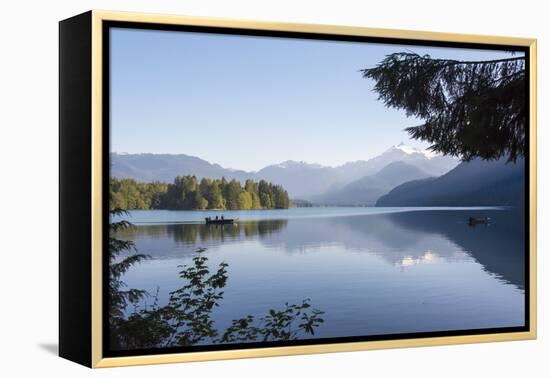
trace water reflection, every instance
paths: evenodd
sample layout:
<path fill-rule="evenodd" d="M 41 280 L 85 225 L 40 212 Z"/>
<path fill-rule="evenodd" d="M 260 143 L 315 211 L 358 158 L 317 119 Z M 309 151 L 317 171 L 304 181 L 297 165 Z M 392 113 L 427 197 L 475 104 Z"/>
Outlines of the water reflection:
<path fill-rule="evenodd" d="M 390 264 L 406 268 L 414 265 L 441 262 L 459 262 L 474 258 L 488 272 L 520 288 L 524 288 L 524 219 L 521 211 L 507 210 L 478 210 L 474 211 L 453 211 L 413 212 L 358 216 L 280 220 L 247 221 L 231 225 L 177 224 L 142 225 L 120 236 L 134 239 L 141 249 L 157 258 L 165 258 L 179 256 L 194 247 L 208 247 L 214 250 L 225 243 L 259 241 L 266 249 L 278 249 L 290 254 L 312 253 L 328 246 L 338 246 L 350 251 L 365 252 L 377 255 Z M 469 216 L 491 216 L 492 224 L 469 228 L 467 221 Z"/>
<path fill-rule="evenodd" d="M 324 312 L 325 325 L 313 337 L 329 337 L 521 326 L 525 324 L 524 266 L 524 220 L 520 211 L 506 210 L 436 210 L 348 216 L 291 218 L 287 220 L 242 221 L 233 226 L 213 227 L 200 224 L 159 224 L 139 225 L 120 239 L 132 239 L 140 252 L 151 255 L 152 259 L 137 266 L 123 277 L 129 287 L 137 287 L 153 292 L 160 286 L 159 299 L 162 304 L 170 300 L 169 293 L 179 287 L 177 266 L 190 263 L 197 247 L 208 248 L 204 253 L 213 264 L 228 263 L 232 273 L 224 290 L 224 300 L 211 316 L 221 330 L 231 328 L 231 319 L 238 319 L 244 312 L 261 318 L 267 309 L 277 308 L 284 302 L 298 303 L 307 297 Z M 491 216 L 491 224 L 469 227 L 469 216 Z"/>
<path fill-rule="evenodd" d="M 169 297 L 165 304 L 160 304 L 159 287 L 155 294 L 141 288 L 129 288 L 122 278 L 131 272 L 132 268 L 148 259 L 146 255 L 132 253 L 135 249 L 135 244 L 130 241 L 118 239 L 112 235 L 118 230 L 129 229 L 129 224 L 122 222 L 110 224 L 109 250 L 108 321 L 108 337 L 110 350 L 156 349 L 170 347 L 187 347 L 200 344 L 213 344 L 247 342 L 290 341 L 314 335 L 316 329 L 322 325 L 324 311 L 311 307 L 309 298 L 302 299 L 301 303 L 291 304 L 286 301 L 281 309 L 270 308 L 265 315 L 259 318 L 252 314 L 243 315 L 239 318 L 232 319 L 230 325 L 224 329 L 216 326 L 214 310 L 220 306 L 224 299 L 224 290 L 229 278 L 229 264 L 222 262 L 216 267 L 209 264 L 209 259 L 204 254 L 206 248 L 198 248 L 189 265 L 180 265 L 179 277 L 182 281 L 178 287 L 169 293 Z M 148 303 L 148 299 L 152 299 L 152 303 Z"/>
<path fill-rule="evenodd" d="M 475 227 L 469 227 L 465 223 L 462 212 L 437 212 L 428 217 L 417 216 L 415 213 L 393 214 L 389 215 L 395 224 L 417 233 L 439 235 L 454 243 L 476 260 L 487 271 L 500 277 L 506 281 L 523 289 L 524 285 L 525 251 L 525 225 L 524 212 L 517 210 L 491 211 L 491 223 L 487 225 L 482 225 Z M 480 212 L 478 216 L 485 216 L 486 212 Z"/>
<path fill-rule="evenodd" d="M 191 246 L 198 244 L 203 244 L 213 241 L 218 241 L 222 242 L 227 241 L 243 239 L 253 239 L 257 237 L 263 238 L 280 231 L 287 226 L 288 220 L 264 220 L 260 221 L 255 221 L 241 222 L 233 224 L 219 225 L 210 225 L 194 223 L 139 225 L 131 229 L 127 229 L 117 234 L 121 237 L 130 237 L 171 238 L 176 242 Z"/>

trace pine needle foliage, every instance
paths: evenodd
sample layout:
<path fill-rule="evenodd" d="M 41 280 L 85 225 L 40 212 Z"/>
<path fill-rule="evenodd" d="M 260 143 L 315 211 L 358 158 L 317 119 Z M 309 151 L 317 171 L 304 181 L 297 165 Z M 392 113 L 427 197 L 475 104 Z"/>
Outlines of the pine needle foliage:
<path fill-rule="evenodd" d="M 132 223 L 124 221 L 110 222 L 109 249 L 109 315 L 110 347 L 114 350 L 132 350 L 225 343 L 267 341 L 292 340 L 313 335 L 315 331 L 324 321 L 322 317 L 324 312 L 310 307 L 309 299 L 304 300 L 301 305 L 286 304 L 284 310 L 270 309 L 268 315 L 259 318 L 249 315 L 233 321 L 227 330 L 219 330 L 215 325 L 213 313 L 223 300 L 225 287 L 228 280 L 228 263 L 220 262 L 217 267 L 211 267 L 204 253 L 205 249 L 198 249 L 190 265 L 180 265 L 179 275 L 183 286 L 169 293 L 168 302 L 162 306 L 159 302 L 159 287 L 156 293 L 150 293 L 144 290 L 128 288 L 123 280 L 124 275 L 134 266 L 151 257 L 138 252 L 134 243 L 130 240 L 117 239 L 117 232 L 133 228 Z M 115 207 L 110 212 L 111 217 L 125 215 L 126 211 Z"/>
<path fill-rule="evenodd" d="M 526 143 L 525 139 L 527 112 L 525 100 L 526 76 L 525 57 L 512 55 L 508 58 L 482 61 L 465 61 L 433 58 L 429 55 L 421 55 L 411 52 L 400 52 L 386 56 L 376 67 L 360 70 L 364 78 L 375 80 L 374 90 L 387 107 L 403 109 L 408 116 L 414 116 L 424 120 L 422 125 L 405 128 L 412 138 L 429 142 L 432 151 L 461 158 L 464 162 L 478 157 L 485 160 L 494 160 L 504 156 L 514 162 L 525 155 Z"/>

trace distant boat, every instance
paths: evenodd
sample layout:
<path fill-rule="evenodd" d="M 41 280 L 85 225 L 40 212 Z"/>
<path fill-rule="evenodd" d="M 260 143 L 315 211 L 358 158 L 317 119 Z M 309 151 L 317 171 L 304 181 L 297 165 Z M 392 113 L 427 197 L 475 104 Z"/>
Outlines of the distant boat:
<path fill-rule="evenodd" d="M 483 224 L 488 225 L 490 222 L 490 217 L 469 217 L 468 219 L 468 223 L 470 226 L 474 226 L 478 224 Z"/>
<path fill-rule="evenodd" d="M 236 219 L 232 219 L 224 218 L 225 219 L 218 218 L 218 219 L 206 217 L 205 220 L 206 224 L 233 224 L 235 220 Z"/>

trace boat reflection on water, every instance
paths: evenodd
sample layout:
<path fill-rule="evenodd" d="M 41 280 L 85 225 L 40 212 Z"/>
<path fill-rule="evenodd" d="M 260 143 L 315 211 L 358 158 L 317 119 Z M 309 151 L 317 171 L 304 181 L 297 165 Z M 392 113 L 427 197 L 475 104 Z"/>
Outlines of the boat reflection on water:
<path fill-rule="evenodd" d="M 362 216 L 315 218 L 284 220 L 241 221 L 231 224 L 208 225 L 196 223 L 138 225 L 121 236 L 132 239 L 154 257 L 162 258 L 181 254 L 183 246 L 190 250 L 196 247 L 215 248 L 223 244 L 257 240 L 264 246 L 271 249 L 278 248 L 288 253 L 312 253 L 324 246 L 340 246 L 347 250 L 376 254 L 390 264 L 408 266 L 417 263 L 444 259 L 449 262 L 473 258 L 489 272 L 519 288 L 524 288 L 524 247 L 525 239 L 523 214 L 513 210 L 483 211 L 466 211 L 405 212 Z M 469 223 L 464 221 L 466 214 L 473 214 L 478 220 L 487 217 L 486 213 L 491 213 L 491 222 L 483 227 L 469 227 Z"/>
<path fill-rule="evenodd" d="M 245 313 L 260 316 L 267 310 L 286 302 L 297 303 L 307 297 L 324 312 L 325 325 L 313 337 L 332 337 L 524 326 L 525 322 L 525 244 L 524 219 L 520 210 L 472 209 L 408 211 L 353 215 L 342 209 L 342 216 L 316 216 L 278 220 L 240 221 L 231 225 L 207 225 L 203 223 L 139 224 L 120 239 L 132 239 L 140 252 L 149 254 L 152 258 L 136 267 L 123 278 L 129 287 L 138 287 L 153 292 L 160 287 L 160 301 L 169 299 L 168 293 L 180 284 L 176 267 L 189 264 L 196 248 L 206 248 L 205 254 L 213 264 L 229 263 L 229 277 L 224 299 L 213 315 L 213 319 L 222 327 L 230 327 L 230 321 Z M 491 217 L 490 224 L 471 228 L 467 221 L 470 216 L 478 218 Z"/>
<path fill-rule="evenodd" d="M 140 248 L 145 246 L 148 253 L 155 257 L 166 257 L 180 254 L 183 247 L 186 251 L 193 252 L 195 247 L 209 248 L 218 246 L 224 243 L 267 238 L 274 233 L 281 232 L 288 224 L 288 220 L 263 220 L 257 221 L 236 222 L 229 224 L 180 223 L 166 224 L 156 224 L 136 225 L 117 234 L 120 238 L 134 240 Z"/>

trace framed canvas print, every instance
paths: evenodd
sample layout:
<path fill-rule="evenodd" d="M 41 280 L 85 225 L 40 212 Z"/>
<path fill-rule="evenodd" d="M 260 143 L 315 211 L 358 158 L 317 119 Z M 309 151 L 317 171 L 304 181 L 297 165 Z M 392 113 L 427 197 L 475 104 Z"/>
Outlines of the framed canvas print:
<path fill-rule="evenodd" d="M 274 23 L 98 11 L 92 11 L 60 22 L 60 356 L 87 366 L 98 367 L 479 342 L 531 339 L 536 337 L 536 41 L 532 39 L 449 34 L 320 25 Z"/>

